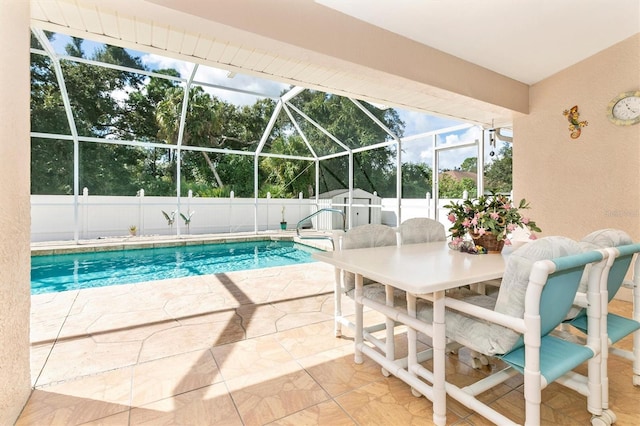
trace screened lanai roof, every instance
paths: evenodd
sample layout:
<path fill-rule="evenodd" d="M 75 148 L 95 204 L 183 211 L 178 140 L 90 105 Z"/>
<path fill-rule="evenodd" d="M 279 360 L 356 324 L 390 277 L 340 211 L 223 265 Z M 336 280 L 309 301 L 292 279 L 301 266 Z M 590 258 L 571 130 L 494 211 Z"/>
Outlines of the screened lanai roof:
<path fill-rule="evenodd" d="M 482 138 L 482 130 L 472 124 L 440 118 L 430 125 L 432 130 L 417 134 L 405 134 L 403 126 L 391 130 L 381 119 L 389 107 L 350 97 L 345 99 L 355 112 L 378 128 L 377 136 L 368 138 L 372 142 L 364 145 L 358 137 L 343 134 L 340 138 L 329 129 L 333 123 L 322 120 L 300 106 L 296 99 L 310 90 L 304 88 L 175 58 L 126 49 L 132 57 L 140 59 L 139 63 L 98 60 L 85 50 L 105 51 L 106 44 L 88 39 L 81 41 L 73 50 L 73 40 L 67 33 L 51 33 L 34 25 L 33 31 L 32 53 L 36 56 L 51 58 L 51 67 L 55 72 L 62 100 L 58 106 L 60 118 L 66 115 L 65 128 L 48 129 L 49 120 L 32 120 L 32 138 L 39 140 L 81 142 L 80 151 L 89 152 L 94 142 L 125 145 L 141 148 L 154 148 L 166 153 L 172 150 L 236 155 L 248 157 L 273 157 L 309 163 L 289 174 L 285 183 L 289 185 L 303 173 L 311 174 L 315 171 L 315 185 L 304 186 L 304 193 L 317 195 L 334 187 L 353 188 L 363 180 L 372 183 L 371 171 L 360 170 L 361 179 L 353 176 L 354 163 L 372 160 L 355 157 L 362 152 L 381 149 L 389 151 L 390 158 L 396 157 L 396 161 L 385 166 L 394 168 L 397 182 L 385 184 L 387 194 L 401 193 L 401 153 L 432 152 L 435 145 L 459 142 L 461 133 L 475 140 Z M 104 68 L 136 75 L 148 86 L 153 78 L 167 81 L 180 90 L 181 103 L 180 122 L 176 137 L 164 138 L 151 134 L 125 136 L 121 130 L 112 132 L 108 128 L 113 117 L 103 121 L 101 131 L 86 121 L 75 109 L 83 103 L 77 98 L 78 87 L 73 91 L 68 91 L 65 73 L 77 68 L 69 64 L 81 64 L 86 67 Z M 261 99 L 270 99 L 275 106 L 268 122 L 256 140 L 233 139 L 235 135 L 229 135 L 233 143 L 199 143 L 184 136 L 189 116 L 186 112 L 192 103 L 191 95 L 194 88 L 234 104 L 253 105 Z M 77 196 L 88 186 L 93 194 L 107 194 L 108 185 L 96 185 L 100 170 L 92 172 L 85 163 L 86 172 L 82 172 L 81 157 L 90 162 L 94 155 L 77 155 L 74 150 L 73 160 L 65 170 L 73 170 L 73 176 L 60 176 L 56 191 L 64 185 L 68 188 L 64 193 L 72 193 Z M 287 145 L 285 150 L 272 142 L 277 139 L 272 134 L 276 122 L 280 123 L 277 131 L 296 133 L 303 142 Z M 211 178 L 194 180 L 221 188 L 231 181 L 218 177 L 213 157 L 207 160 L 218 184 Z M 53 145 L 46 143 L 35 150 L 43 160 L 36 159 L 34 163 L 63 169 L 60 164 L 51 165 L 46 152 Z M 119 101 L 128 102 L 129 90 L 125 87 L 113 90 L 111 97 Z M 264 180 L 258 181 L 259 162 L 254 163 L 253 192 L 257 197 Z M 181 160 L 178 154 L 175 183 L 178 194 L 182 194 Z M 349 157 L 341 162 L 321 168 L 318 161 L 331 160 L 338 157 Z M 475 157 L 478 152 L 478 146 L 466 145 L 466 156 Z M 61 193 L 40 185 L 39 193 Z M 60 150 L 71 150 L 71 145 L 58 144 Z M 315 91 L 328 98 L 337 95 Z M 432 188 L 426 187 L 422 191 L 422 196 Z M 144 161 L 152 160 L 148 152 Z M 121 188 L 131 194 L 132 188 Z M 421 158 L 420 163 L 432 163 Z M 166 68 L 176 71 L 167 74 Z M 252 180 L 248 175 L 243 181 Z M 378 190 L 372 185 L 370 191 Z M 454 139 L 447 137 L 456 134 Z"/>
<path fill-rule="evenodd" d="M 384 131 L 386 137 L 367 147 L 363 147 L 353 138 L 340 139 L 333 134 L 317 119 L 295 105 L 294 99 L 307 89 L 235 72 L 165 56 L 153 55 L 153 64 L 147 65 L 141 62 L 141 66 L 126 66 L 90 59 L 76 52 L 65 52 L 65 46 L 71 42 L 71 37 L 63 33 L 46 34 L 44 30 L 34 26 L 32 30 L 36 40 L 31 52 L 52 58 L 62 90 L 61 95 L 63 102 L 59 109 L 65 108 L 69 124 L 66 132 L 51 135 L 49 130 L 36 128 L 33 135 L 37 137 L 63 137 L 67 134 L 85 141 L 93 141 L 92 135 L 85 135 L 75 127 L 73 106 L 76 102 L 65 88 L 65 77 L 60 67 L 60 61 L 76 62 L 138 74 L 143 78 L 151 77 L 168 80 L 188 89 L 199 86 L 208 94 L 236 105 L 249 105 L 266 98 L 276 101 L 275 109 L 259 143 L 235 149 L 229 146 L 205 148 L 210 152 L 250 154 L 307 160 L 316 160 L 348 154 L 352 150 L 358 151 L 381 148 L 397 144 L 403 135 L 409 141 L 439 133 L 446 134 L 471 128 L 472 124 L 446 119 L 436 119 L 427 133 L 407 135 L 391 130 L 371 112 L 372 107 L 383 110 L 388 106 L 371 103 L 353 98 L 348 98 L 361 112 Z M 274 151 L 266 142 L 277 118 L 285 121 L 305 142 L 296 152 L 285 153 Z M 82 40 L 83 49 L 102 49 L 107 45 L 91 40 Z M 105 136 L 108 141 L 153 146 L 154 141 L 141 142 L 136 140 L 118 141 L 111 136 Z M 159 69 L 165 67 L 175 69 L 180 75 L 169 75 Z M 307 128 L 314 128 L 313 138 L 304 132 L 301 125 L 303 121 Z M 133 57 L 149 57 L 141 52 L 128 50 Z M 188 149 L 188 143 L 178 138 L 177 145 Z M 190 99 L 185 95 L 185 111 Z M 181 126 L 184 127 L 185 117 L 183 113 Z M 119 97 L 118 93 L 114 92 L 113 97 Z M 168 141 L 155 141 L 163 144 Z"/>

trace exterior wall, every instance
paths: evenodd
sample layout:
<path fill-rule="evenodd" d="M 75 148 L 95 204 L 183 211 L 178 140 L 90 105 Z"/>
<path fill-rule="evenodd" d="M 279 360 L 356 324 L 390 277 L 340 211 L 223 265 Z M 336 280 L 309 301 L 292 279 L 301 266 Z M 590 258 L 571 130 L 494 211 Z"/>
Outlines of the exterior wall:
<path fill-rule="evenodd" d="M 525 198 L 532 203 L 531 215 L 538 223 L 545 235 L 564 235 L 578 239 L 597 229 L 613 227 L 627 231 L 636 241 L 640 239 L 640 125 L 619 128 L 606 118 L 606 108 L 609 101 L 621 92 L 640 90 L 640 33 L 573 66 L 531 87 L 530 96 L 530 115 L 514 118 L 513 168 L 514 172 L 514 199 Z M 578 139 L 572 139 L 568 128 L 569 122 L 562 112 L 576 105 L 579 107 L 580 119 L 589 121 Z"/>
<path fill-rule="evenodd" d="M 22 0 L 0 0 L 0 37 L 3 41 L 3 46 L 0 50 L 0 63 L 2 67 L 0 78 L 0 164 L 0 197 L 3 201 L 3 211 L 0 217 L 0 227 L 2 234 L 0 241 L 0 384 L 0 425 L 10 425 L 15 422 L 30 394 L 30 361 L 29 328 L 30 306 L 30 256 L 29 233 L 30 208 L 29 201 L 30 186 L 29 83 L 29 2 Z"/>
<path fill-rule="evenodd" d="M 530 115 L 514 118 L 513 170 L 514 198 L 526 198 L 532 205 L 531 214 L 543 231 L 542 235 L 564 235 L 578 239 L 595 230 L 605 228 L 624 229 L 636 241 L 640 240 L 640 126 L 620 127 L 613 124 L 606 118 L 606 108 L 611 99 L 622 92 L 640 90 L 640 33 L 597 54 L 531 87 L 530 94 Z M 580 119 L 589 121 L 578 139 L 570 139 L 567 120 L 562 111 L 575 105 L 579 107 Z M 630 290 L 621 289 L 615 297 L 631 301 Z"/>

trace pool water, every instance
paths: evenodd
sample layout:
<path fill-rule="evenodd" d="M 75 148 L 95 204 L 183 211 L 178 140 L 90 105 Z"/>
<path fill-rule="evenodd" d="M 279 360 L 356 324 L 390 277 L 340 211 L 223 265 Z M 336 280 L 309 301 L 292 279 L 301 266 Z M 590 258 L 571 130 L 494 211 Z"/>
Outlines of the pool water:
<path fill-rule="evenodd" d="M 254 241 L 248 242 L 196 245 L 156 248 L 38 256 L 31 256 L 31 295 L 139 282 L 264 268 L 314 262 L 310 255 L 318 249 L 287 241 Z"/>

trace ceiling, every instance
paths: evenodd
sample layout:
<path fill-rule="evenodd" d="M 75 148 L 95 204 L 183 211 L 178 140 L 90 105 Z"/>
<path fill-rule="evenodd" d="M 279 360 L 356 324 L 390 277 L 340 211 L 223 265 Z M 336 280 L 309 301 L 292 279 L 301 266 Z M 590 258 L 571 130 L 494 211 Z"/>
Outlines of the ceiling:
<path fill-rule="evenodd" d="M 223 0 L 31 0 L 32 25 L 47 30 L 176 58 L 373 102 L 489 126 L 509 125 L 515 114 L 527 114 L 529 86 L 620 41 L 640 32 L 640 2 L 636 0 L 616 0 L 614 8 L 609 0 L 422 0 Z"/>
<path fill-rule="evenodd" d="M 394 0 L 392 8 L 387 0 L 315 0 L 319 3 L 361 20 L 497 72 L 529 85 L 540 81 L 639 32 L 640 28 L 640 1 L 636 0 L 532 0 L 438 0 L 434 1 Z"/>

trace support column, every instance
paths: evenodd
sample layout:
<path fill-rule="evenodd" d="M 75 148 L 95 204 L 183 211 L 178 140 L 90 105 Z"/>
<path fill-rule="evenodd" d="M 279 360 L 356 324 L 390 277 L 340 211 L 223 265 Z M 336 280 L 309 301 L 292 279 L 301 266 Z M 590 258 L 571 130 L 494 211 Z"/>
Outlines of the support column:
<path fill-rule="evenodd" d="M 0 199 L 3 203 L 0 218 L 0 319 L 0 396 L 0 424 L 14 424 L 30 395 L 30 344 L 29 337 L 30 315 L 30 95 L 29 55 L 30 39 L 30 2 L 23 0 L 0 0 L 0 39 L 4 41 L 0 52 L 0 62 L 2 69 L 0 76 Z"/>

